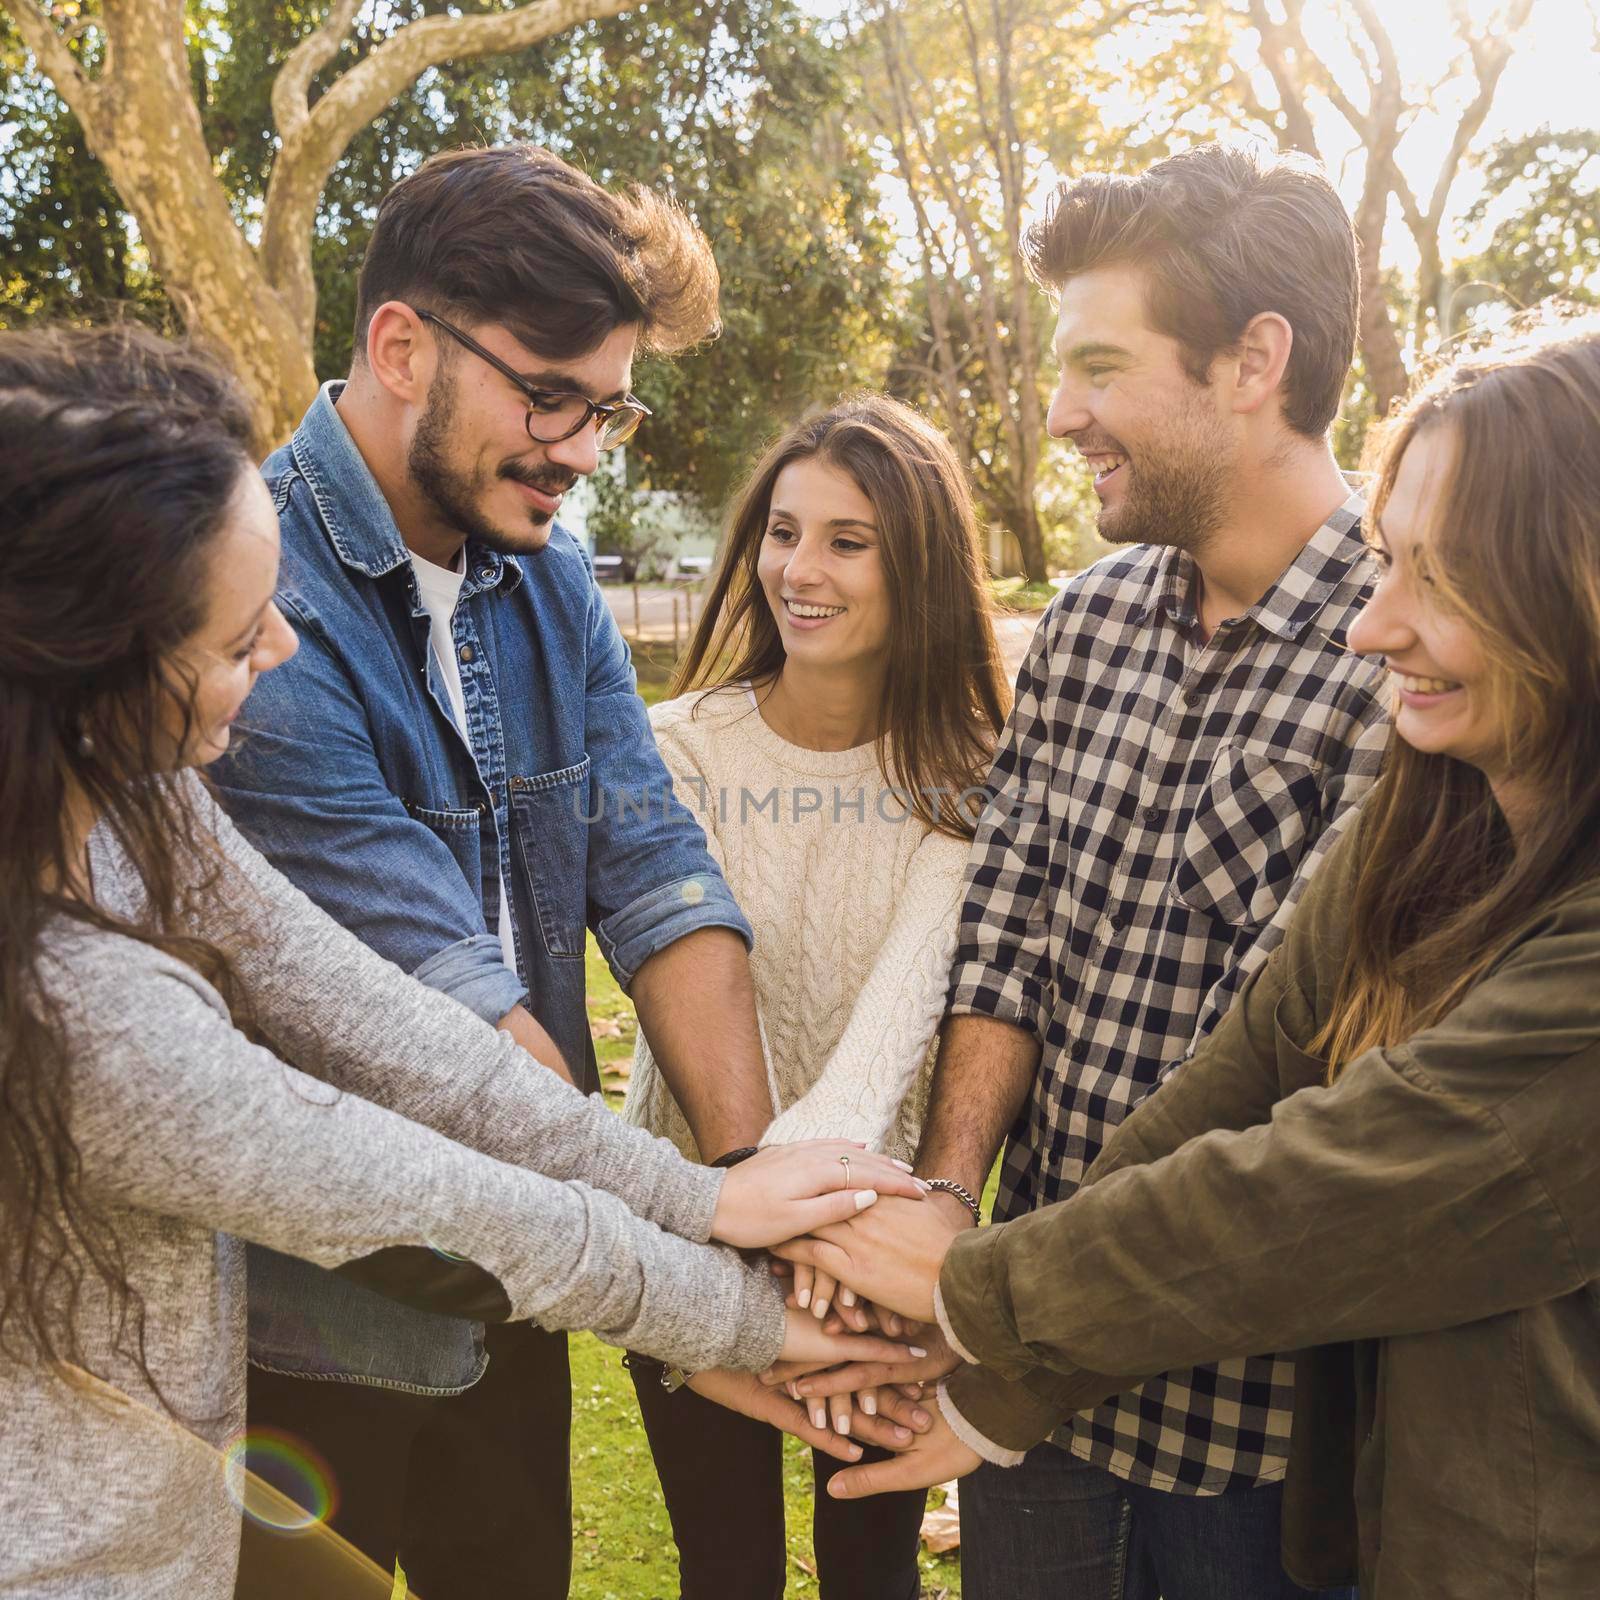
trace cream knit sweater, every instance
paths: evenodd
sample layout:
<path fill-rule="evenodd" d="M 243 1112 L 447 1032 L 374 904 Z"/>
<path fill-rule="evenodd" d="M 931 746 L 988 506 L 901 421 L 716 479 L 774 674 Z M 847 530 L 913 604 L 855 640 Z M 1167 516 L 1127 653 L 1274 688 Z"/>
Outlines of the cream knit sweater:
<path fill-rule="evenodd" d="M 762 1143 L 846 1136 L 908 1160 L 915 1151 L 954 946 L 968 845 L 925 829 L 884 781 L 873 745 L 826 753 L 790 745 L 767 726 L 743 687 L 681 697 L 652 708 L 652 728 L 678 797 L 696 816 L 733 893 L 756 932 L 751 962 L 777 1114 Z M 624 1116 L 673 1140 L 686 1155 L 697 1156 L 692 1136 L 640 1033 Z"/>

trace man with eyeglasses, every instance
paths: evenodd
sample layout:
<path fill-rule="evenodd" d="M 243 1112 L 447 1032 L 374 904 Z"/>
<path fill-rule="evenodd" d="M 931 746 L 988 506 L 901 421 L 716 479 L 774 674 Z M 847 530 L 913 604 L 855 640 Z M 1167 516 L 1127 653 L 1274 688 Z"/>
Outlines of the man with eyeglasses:
<path fill-rule="evenodd" d="M 622 642 L 581 547 L 556 521 L 564 493 L 649 414 L 629 391 L 635 353 L 673 353 L 715 332 L 718 280 L 706 240 L 679 210 L 641 188 L 614 196 L 545 150 L 517 145 L 434 157 L 383 200 L 359 280 L 352 373 L 322 389 L 293 439 L 263 467 L 280 513 L 284 549 L 281 606 L 301 637 L 298 655 L 252 694 L 247 735 L 217 775 L 224 804 L 255 843 L 311 897 L 385 956 L 508 1032 L 539 1062 L 591 1093 L 600 1087 L 584 1009 L 587 931 L 625 988 L 708 1162 L 753 1145 L 772 1114 L 746 953 L 750 932 L 690 815 L 671 798 Z M 414 1312 L 303 1262 L 251 1249 L 249 1426 L 326 1462 L 338 1500 L 333 1529 L 430 1599 L 566 1596 L 570 1571 L 569 1384 L 564 1336 Z M 240 1593 L 291 1593 L 273 1573 L 286 1542 L 246 1525 Z M 461 1092 L 440 1061 L 441 1096 Z"/>

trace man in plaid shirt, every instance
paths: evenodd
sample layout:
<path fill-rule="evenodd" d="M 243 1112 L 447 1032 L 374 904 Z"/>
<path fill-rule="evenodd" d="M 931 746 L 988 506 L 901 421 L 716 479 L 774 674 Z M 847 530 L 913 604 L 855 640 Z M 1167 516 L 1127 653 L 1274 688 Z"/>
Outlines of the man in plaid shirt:
<path fill-rule="evenodd" d="M 1212 145 L 1161 162 L 1137 179 L 1093 175 L 1064 185 L 1027 243 L 1034 276 L 1060 298 L 1050 433 L 1074 444 L 1094 471 L 1102 535 L 1130 548 L 1075 577 L 1045 615 L 1028 656 L 991 778 L 998 795 L 974 841 L 946 1024 L 918 1169 L 979 1190 L 1005 1132 L 1011 1132 L 995 1216 L 1006 1220 L 1071 1195 L 1110 1133 L 1219 1020 L 1242 981 L 1273 949 L 1297 894 L 1376 776 L 1387 729 L 1379 666 L 1349 653 L 1344 638 L 1373 581 L 1359 530 L 1363 506 L 1338 469 L 1327 438 L 1354 348 L 1358 291 L 1352 226 L 1331 185 L 1313 168 Z M 1011 1471 L 986 1465 L 963 1484 L 963 1571 L 968 1600 L 1247 1599 L 1305 1594 L 1282 1573 L 1277 1549 L 1292 1387 L 1288 1362 L 1266 1356 L 1165 1376 L 1081 1416 Z"/>

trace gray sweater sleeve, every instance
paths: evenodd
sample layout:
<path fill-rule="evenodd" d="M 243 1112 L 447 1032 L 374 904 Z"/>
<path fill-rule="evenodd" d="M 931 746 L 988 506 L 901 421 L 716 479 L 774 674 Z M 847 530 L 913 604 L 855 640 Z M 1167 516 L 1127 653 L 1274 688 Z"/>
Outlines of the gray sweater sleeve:
<path fill-rule="evenodd" d="M 281 1056 L 310 1073 L 498 1159 L 561 1180 L 577 1178 L 622 1200 L 630 1210 L 687 1239 L 707 1241 L 724 1173 L 687 1162 L 670 1143 L 629 1125 L 539 1065 L 508 1037 L 455 1001 L 413 980 L 329 917 L 252 847 L 208 798 L 203 801 L 223 852 L 223 876 L 198 931 L 238 952 L 239 973 L 257 1026 Z"/>
<path fill-rule="evenodd" d="M 726 1250 L 687 1242 L 632 1214 L 620 1199 L 577 1180 L 560 1181 L 471 1149 L 377 1104 L 298 1071 L 235 1029 L 212 988 L 187 966 L 134 940 L 81 932 L 63 938 L 58 982 L 74 1049 L 71 1122 L 87 1185 L 108 1200 L 242 1237 L 334 1268 L 400 1247 L 424 1247 L 478 1264 L 502 1286 L 510 1314 L 553 1328 L 591 1328 L 603 1338 L 690 1367 L 724 1365 L 756 1370 L 776 1358 L 782 1339 L 782 1299 L 771 1281 Z M 493 1041 L 493 1032 L 455 1003 L 402 979 L 373 1000 L 397 1008 L 390 1020 L 399 1031 L 420 1020 L 422 1038 L 443 1048 L 453 1042 L 448 1026 L 433 1034 L 426 1014 L 439 1008 Z M 482 1038 L 460 1094 L 518 1099 L 500 1086 L 503 1075 L 538 1072 Z M 374 975 L 363 966 L 346 977 L 364 982 Z M 524 1142 L 532 1142 L 532 1119 L 524 1114 Z"/>

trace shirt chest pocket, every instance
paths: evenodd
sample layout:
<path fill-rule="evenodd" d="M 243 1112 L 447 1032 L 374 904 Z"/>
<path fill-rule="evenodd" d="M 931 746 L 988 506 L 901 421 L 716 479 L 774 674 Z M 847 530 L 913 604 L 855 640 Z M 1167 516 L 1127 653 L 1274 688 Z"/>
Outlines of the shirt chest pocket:
<path fill-rule="evenodd" d="M 1292 882 L 1313 831 L 1320 801 L 1316 769 L 1312 765 L 1262 753 L 1232 740 L 1218 752 L 1182 843 L 1173 883 L 1175 896 L 1183 905 L 1233 926 L 1257 926 L 1269 922 Z"/>
<path fill-rule="evenodd" d="M 526 879 L 545 949 L 551 956 L 584 957 L 587 920 L 587 834 L 590 818 L 590 759 L 586 757 L 576 765 L 536 776 L 513 775 L 509 781 L 512 845 Z"/>
<path fill-rule="evenodd" d="M 483 885 L 482 849 L 481 831 L 485 813 L 480 808 L 452 809 L 425 807 L 408 800 L 403 802 L 409 815 L 426 826 L 449 850 L 475 900 L 481 900 Z"/>

